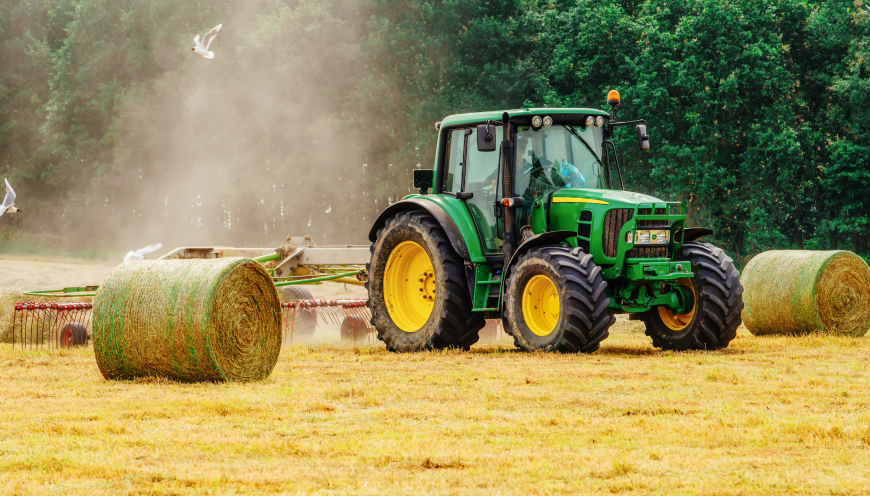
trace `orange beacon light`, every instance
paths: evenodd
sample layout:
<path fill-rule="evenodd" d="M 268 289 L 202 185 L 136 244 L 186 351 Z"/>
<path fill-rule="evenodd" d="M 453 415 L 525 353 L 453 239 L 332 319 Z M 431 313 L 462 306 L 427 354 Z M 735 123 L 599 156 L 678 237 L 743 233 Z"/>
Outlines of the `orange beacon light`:
<path fill-rule="evenodd" d="M 610 90 L 607 96 L 607 103 L 612 106 L 616 106 L 620 104 L 620 96 L 617 90 Z"/>

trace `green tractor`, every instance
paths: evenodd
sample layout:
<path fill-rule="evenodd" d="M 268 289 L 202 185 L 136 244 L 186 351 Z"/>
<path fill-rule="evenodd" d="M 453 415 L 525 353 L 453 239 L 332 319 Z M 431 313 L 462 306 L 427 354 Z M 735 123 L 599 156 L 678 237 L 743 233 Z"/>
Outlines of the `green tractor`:
<path fill-rule="evenodd" d="M 713 230 L 685 227 L 685 205 L 624 190 L 613 138 L 616 126 L 635 126 L 640 150 L 650 149 L 645 120 L 617 122 L 615 109 L 619 102 L 618 92 L 608 94 L 611 112 L 581 108 L 541 108 L 453 115 L 437 124 L 438 139 L 434 170 L 414 170 L 414 185 L 420 190 L 383 210 L 368 235 L 372 243 L 367 286 L 373 326 L 390 351 L 411 351 L 452 347 L 466 349 L 476 341 L 486 319 L 501 319 L 504 329 L 524 351 L 595 352 L 620 312 L 643 321 L 655 347 L 672 350 L 708 350 L 726 348 L 741 322 L 743 288 L 732 260 L 720 249 L 697 240 Z M 613 189 L 614 169 L 622 189 Z"/>

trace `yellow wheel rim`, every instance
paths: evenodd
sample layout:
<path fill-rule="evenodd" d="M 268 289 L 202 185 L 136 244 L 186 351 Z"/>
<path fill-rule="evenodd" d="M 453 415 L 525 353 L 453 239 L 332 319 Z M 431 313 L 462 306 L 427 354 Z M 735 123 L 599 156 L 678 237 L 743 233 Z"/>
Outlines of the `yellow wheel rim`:
<path fill-rule="evenodd" d="M 417 242 L 407 241 L 399 244 L 390 254 L 384 273 L 384 300 L 391 319 L 404 332 L 416 332 L 426 324 L 433 310 L 436 287 L 432 262 L 424 249 Z"/>
<path fill-rule="evenodd" d="M 522 299 L 522 310 L 525 321 L 531 331 L 537 336 L 546 336 L 553 332 L 558 321 L 560 310 L 559 296 L 555 285 L 549 277 L 542 275 L 536 275 L 529 280 L 524 289 Z"/>
<path fill-rule="evenodd" d="M 676 331 L 680 331 L 686 328 L 690 323 L 694 315 L 694 312 L 697 305 L 697 295 L 694 289 L 693 282 L 689 279 L 683 279 L 678 281 L 680 285 L 689 287 L 692 290 L 695 302 L 692 309 L 688 313 L 680 314 L 676 314 L 670 309 L 661 305 L 658 308 L 659 315 L 664 324 L 670 329 Z"/>

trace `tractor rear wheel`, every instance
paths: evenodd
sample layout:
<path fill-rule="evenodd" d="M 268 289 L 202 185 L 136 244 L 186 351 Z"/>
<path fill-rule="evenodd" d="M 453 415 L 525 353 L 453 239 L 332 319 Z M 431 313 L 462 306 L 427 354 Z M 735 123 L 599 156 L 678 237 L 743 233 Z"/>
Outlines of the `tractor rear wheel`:
<path fill-rule="evenodd" d="M 449 348 L 467 349 L 478 340 L 478 333 L 485 323 L 483 313 L 473 311 L 463 261 L 455 251 L 440 224 L 427 212 L 414 211 L 400 213 L 386 222 L 371 248 L 372 256 L 368 266 L 369 278 L 366 284 L 369 294 L 368 305 L 372 314 L 371 322 L 377 330 L 378 336 L 390 351 L 403 352 Z"/>
<path fill-rule="evenodd" d="M 651 337 L 655 347 L 670 350 L 712 350 L 725 348 L 736 336 L 736 332 L 741 322 L 743 288 L 739 279 L 739 272 L 724 251 L 708 243 L 686 242 L 674 259 L 690 262 L 694 277 L 677 281 L 681 285 L 691 288 L 694 295 L 694 307 L 683 314 L 676 314 L 666 307 L 656 307 L 642 314 L 641 318 L 646 326 L 646 334 Z"/>
<path fill-rule="evenodd" d="M 616 319 L 606 311 L 609 301 L 605 291 L 607 286 L 601 275 L 601 269 L 592 260 L 592 255 L 583 253 L 579 248 L 572 249 L 558 246 L 534 248 L 522 255 L 510 272 L 505 291 L 505 317 L 503 321 L 504 329 L 515 338 L 515 345 L 526 351 L 537 350 L 574 353 L 579 352 L 590 353 L 598 350 L 601 341 L 609 335 L 608 329 Z"/>

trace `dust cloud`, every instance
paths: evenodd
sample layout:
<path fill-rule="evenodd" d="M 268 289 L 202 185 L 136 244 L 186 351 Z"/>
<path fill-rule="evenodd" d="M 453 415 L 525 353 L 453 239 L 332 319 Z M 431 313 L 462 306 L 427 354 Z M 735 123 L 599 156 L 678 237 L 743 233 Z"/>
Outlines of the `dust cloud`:
<path fill-rule="evenodd" d="M 191 53 L 188 46 L 162 48 L 168 51 L 187 50 L 189 55 L 179 67 L 169 69 L 159 80 L 136 86 L 125 94 L 113 126 L 113 163 L 103 182 L 94 187 L 105 197 L 90 207 L 93 220 L 114 229 L 109 245 L 120 252 L 160 241 L 164 246 L 157 256 L 176 246 L 210 244 L 242 246 L 279 246 L 286 236 L 312 235 L 317 243 L 366 243 L 367 230 L 377 210 L 366 189 L 366 141 L 364 120 L 355 95 L 359 90 L 361 14 L 344 8 L 340 18 L 303 2 L 293 7 L 275 6 L 273 11 L 262 12 L 263 4 L 240 5 L 232 16 L 201 27 L 201 33 L 222 21 L 224 28 L 210 48 L 216 55 L 211 61 Z"/>

